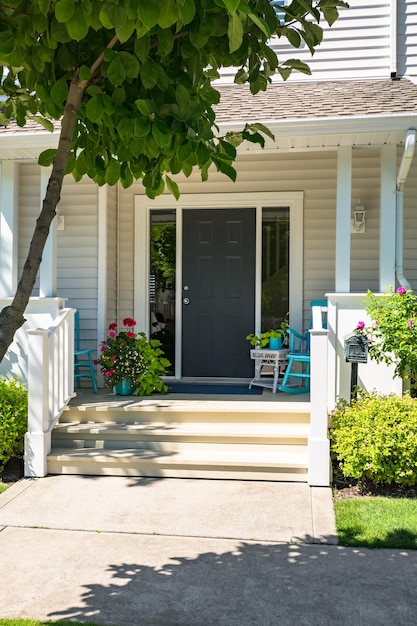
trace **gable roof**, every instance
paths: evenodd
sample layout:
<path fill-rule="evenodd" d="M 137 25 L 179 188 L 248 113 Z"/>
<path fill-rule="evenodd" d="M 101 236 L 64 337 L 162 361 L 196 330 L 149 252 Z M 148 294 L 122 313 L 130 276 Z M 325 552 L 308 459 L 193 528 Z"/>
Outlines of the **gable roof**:
<path fill-rule="evenodd" d="M 250 94 L 248 86 L 228 85 L 219 86 L 221 101 L 216 107 L 216 122 L 227 123 L 231 121 L 250 122 L 260 121 L 321 119 L 325 118 L 417 114 L 417 86 L 407 79 L 397 80 L 317 81 L 309 81 L 286 83 L 274 83 L 268 86 L 266 92 L 260 92 L 254 96 Z"/>

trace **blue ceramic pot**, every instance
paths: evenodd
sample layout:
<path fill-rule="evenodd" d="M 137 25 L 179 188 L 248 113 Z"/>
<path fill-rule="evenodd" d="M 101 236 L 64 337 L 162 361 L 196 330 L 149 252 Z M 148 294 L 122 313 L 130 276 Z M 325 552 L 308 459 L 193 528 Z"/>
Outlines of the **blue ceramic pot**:
<path fill-rule="evenodd" d="M 118 384 L 113 387 L 113 390 L 116 395 L 131 395 L 133 392 L 135 388 L 131 380 L 122 380 L 122 382 Z"/>

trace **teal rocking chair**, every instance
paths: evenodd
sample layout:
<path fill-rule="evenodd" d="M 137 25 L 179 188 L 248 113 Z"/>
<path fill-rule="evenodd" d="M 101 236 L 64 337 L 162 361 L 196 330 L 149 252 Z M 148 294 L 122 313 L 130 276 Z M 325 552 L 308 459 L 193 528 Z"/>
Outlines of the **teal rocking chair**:
<path fill-rule="evenodd" d="M 287 331 L 289 338 L 289 348 L 290 352 L 287 355 L 288 362 L 281 384 L 278 389 L 286 393 L 297 394 L 309 392 L 310 388 L 310 334 L 309 330 L 305 335 L 302 335 L 290 327 Z M 310 306 L 327 306 L 327 300 L 315 300 L 310 302 Z M 324 326 L 327 327 L 327 316 L 324 317 Z M 309 329 L 312 329 L 312 314 L 310 320 Z"/>
<path fill-rule="evenodd" d="M 87 378 L 91 379 L 94 393 L 97 394 L 97 386 L 92 355 L 94 350 L 88 349 L 80 349 L 80 330 L 79 313 L 77 309 L 74 315 L 75 344 L 74 355 L 74 378 L 77 382 L 78 389 L 81 385 L 80 378 Z"/>

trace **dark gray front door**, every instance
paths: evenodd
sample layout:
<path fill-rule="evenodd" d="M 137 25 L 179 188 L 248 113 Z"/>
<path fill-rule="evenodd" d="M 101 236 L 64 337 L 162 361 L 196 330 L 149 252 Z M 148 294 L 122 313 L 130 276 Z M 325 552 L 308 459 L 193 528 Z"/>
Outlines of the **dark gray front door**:
<path fill-rule="evenodd" d="M 241 377 L 253 377 L 253 362 L 249 357 L 249 344 L 244 337 L 254 329 L 255 289 L 255 234 L 256 228 L 255 209 L 190 209 L 183 212 L 183 273 L 182 296 L 183 301 L 182 346 L 182 376 Z"/>

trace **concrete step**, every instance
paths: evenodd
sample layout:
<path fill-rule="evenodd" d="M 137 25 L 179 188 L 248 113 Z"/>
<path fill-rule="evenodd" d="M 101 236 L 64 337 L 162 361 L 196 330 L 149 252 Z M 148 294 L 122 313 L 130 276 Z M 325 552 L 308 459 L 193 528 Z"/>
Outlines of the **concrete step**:
<path fill-rule="evenodd" d="M 235 422 L 244 423 L 310 423 L 310 406 L 308 402 L 264 402 L 188 400 L 178 400 L 166 399 L 163 396 L 138 400 L 114 400 L 110 402 L 100 402 L 76 405 L 71 404 L 65 408 L 60 420 L 61 423 L 91 423 L 108 422 L 125 424 L 132 423 L 154 422 L 197 423 L 205 422 L 226 424 Z"/>
<path fill-rule="evenodd" d="M 289 452 L 283 450 L 265 451 L 261 454 L 256 450 L 230 450 L 226 446 L 226 450 L 198 450 L 164 451 L 152 449 L 102 449 L 94 448 L 72 449 L 53 449 L 48 458 L 48 473 L 55 474 L 111 475 L 120 476 L 209 478 L 216 479 L 292 481 L 307 482 L 307 449 Z"/>
<path fill-rule="evenodd" d="M 306 445 L 309 432 L 309 424 L 281 423 L 276 424 L 268 423 L 189 423 L 181 423 L 145 422 L 132 424 L 128 423 L 58 423 L 53 432 L 53 442 L 56 447 L 141 447 L 148 442 L 164 442 L 169 445 L 175 442 L 192 443 L 201 442 L 209 444 L 233 444 L 294 445 L 301 444 Z M 117 441 L 117 446 L 111 444 Z"/>

